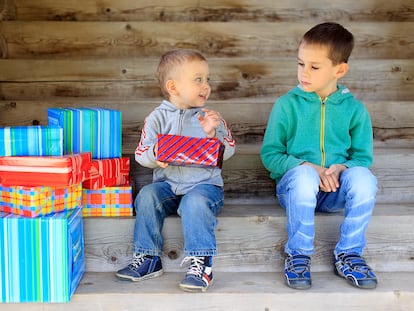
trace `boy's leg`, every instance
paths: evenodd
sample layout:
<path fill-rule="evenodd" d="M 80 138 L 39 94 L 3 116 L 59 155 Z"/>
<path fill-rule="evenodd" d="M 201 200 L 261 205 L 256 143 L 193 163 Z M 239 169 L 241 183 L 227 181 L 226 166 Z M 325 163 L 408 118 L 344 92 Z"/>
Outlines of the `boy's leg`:
<path fill-rule="evenodd" d="M 363 251 L 366 245 L 366 231 L 375 205 L 375 201 L 377 190 L 377 180 L 368 168 L 361 167 L 353 167 L 346 170 L 341 174 L 340 181 L 340 187 L 337 192 L 335 202 L 331 201 L 330 208 L 334 210 L 342 203 L 345 209 L 345 216 L 340 228 L 340 238 L 334 250 L 335 272 L 339 275 L 346 278 L 352 285 L 362 288 L 375 288 L 377 284 L 377 280 L 375 275 L 362 257 Z M 327 200 L 325 209 L 329 209 Z"/>
<path fill-rule="evenodd" d="M 315 169 L 305 165 L 301 165 L 294 168 L 286 173 L 277 185 L 277 193 L 278 199 L 282 207 L 286 210 L 287 220 L 287 227 L 288 240 L 285 246 L 285 253 L 290 254 L 297 253 L 305 255 L 313 255 L 314 247 L 313 243 L 314 239 L 314 216 L 316 204 L 316 200 L 319 189 L 319 177 Z"/>
<path fill-rule="evenodd" d="M 163 271 L 162 266 L 161 259 L 163 244 L 162 229 L 165 217 L 176 212 L 179 203 L 179 199 L 171 190 L 169 185 L 165 181 L 144 186 L 138 194 L 135 200 L 134 204 L 136 212 L 136 218 L 134 230 L 134 255 L 129 265 L 123 269 L 119 270 L 116 274 L 118 277 L 134 281 L 139 281 L 162 275 Z"/>
<path fill-rule="evenodd" d="M 315 169 L 305 165 L 301 165 L 292 169 L 286 173 L 277 185 L 277 196 L 282 207 L 286 210 L 287 220 L 287 230 L 288 240 L 285 246 L 285 251 L 287 255 L 285 262 L 285 281 L 288 286 L 297 289 L 307 289 L 311 287 L 311 275 L 310 270 L 311 260 L 310 256 L 314 250 L 314 216 L 316 204 L 316 199 L 319 189 L 319 177 Z"/>
<path fill-rule="evenodd" d="M 190 261 L 190 266 L 185 278 L 180 284 L 180 288 L 187 291 L 206 291 L 211 283 L 213 278 L 212 269 L 212 256 L 217 255 L 217 250 L 215 234 L 215 229 L 218 222 L 216 216 L 220 212 L 223 205 L 223 188 L 212 185 L 202 184 L 204 185 L 198 185 L 188 192 L 182 199 L 177 213 L 181 216 L 182 227 L 184 238 L 184 252 L 186 257 L 183 262 Z"/>
<path fill-rule="evenodd" d="M 145 186 L 141 189 L 136 198 L 134 204 L 136 215 L 134 230 L 134 253 L 141 253 L 156 256 L 162 256 L 163 242 L 162 230 L 165 217 L 176 213 L 180 200 L 180 198 L 173 193 L 169 184 L 165 182 L 157 182 Z"/>

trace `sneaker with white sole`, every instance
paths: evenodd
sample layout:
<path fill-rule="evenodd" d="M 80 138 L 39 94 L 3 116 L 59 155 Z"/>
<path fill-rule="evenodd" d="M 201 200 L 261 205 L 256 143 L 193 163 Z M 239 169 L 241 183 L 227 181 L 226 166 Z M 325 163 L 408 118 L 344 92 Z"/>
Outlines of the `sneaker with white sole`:
<path fill-rule="evenodd" d="M 190 261 L 190 267 L 189 267 L 185 277 L 179 285 L 182 290 L 192 292 L 205 292 L 212 283 L 213 279 L 212 268 L 212 258 L 210 255 L 205 257 L 185 257 L 182 264 L 186 262 Z"/>
<path fill-rule="evenodd" d="M 334 258 L 334 272 L 339 276 L 344 278 L 352 285 L 359 288 L 368 289 L 372 289 L 377 287 L 377 279 L 371 267 L 367 265 L 364 259 L 358 254 L 353 253 L 349 254 L 342 253 Z"/>
<path fill-rule="evenodd" d="M 311 265 L 311 260 L 310 256 L 299 254 L 292 254 L 294 255 L 289 254 L 285 260 L 285 282 L 287 286 L 293 288 L 302 290 L 311 288 L 311 271 L 310 273 Z"/>
<path fill-rule="evenodd" d="M 136 282 L 160 276 L 163 274 L 163 271 L 161 259 L 159 256 L 153 256 L 135 253 L 130 264 L 126 267 L 116 272 L 116 276 L 122 279 L 127 279 Z"/>

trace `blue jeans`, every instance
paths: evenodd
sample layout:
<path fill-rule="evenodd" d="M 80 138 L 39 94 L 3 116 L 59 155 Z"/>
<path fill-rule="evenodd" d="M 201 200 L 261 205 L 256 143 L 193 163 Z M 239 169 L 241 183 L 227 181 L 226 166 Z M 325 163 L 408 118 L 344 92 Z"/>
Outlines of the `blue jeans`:
<path fill-rule="evenodd" d="M 360 167 L 348 168 L 340 174 L 340 186 L 336 192 L 325 192 L 319 191 L 319 177 L 315 169 L 306 165 L 300 165 L 290 170 L 285 174 L 277 185 L 276 191 L 281 206 L 286 210 L 287 220 L 287 230 L 288 240 L 285 246 L 285 253 L 290 254 L 296 253 L 310 256 L 314 251 L 314 220 L 315 212 L 333 213 L 344 209 L 344 219 L 340 227 L 340 237 L 334 249 L 334 254 L 347 253 L 357 253 L 361 255 L 366 244 L 365 233 L 374 208 L 377 189 L 377 179 L 368 168 Z"/>
<path fill-rule="evenodd" d="M 216 216 L 220 212 L 224 202 L 224 193 L 222 188 L 214 185 L 206 184 L 197 185 L 184 195 L 176 195 L 167 182 L 157 182 L 145 186 L 141 189 L 136 198 L 134 204 L 136 212 L 136 218 L 134 230 L 134 252 L 151 255 L 162 256 L 163 244 L 164 240 L 162 234 L 162 230 L 165 217 L 178 214 L 181 218 L 182 227 L 184 239 L 184 252 L 185 256 L 213 256 L 217 255 L 217 249 L 215 235 L 215 229 L 218 222 Z"/>

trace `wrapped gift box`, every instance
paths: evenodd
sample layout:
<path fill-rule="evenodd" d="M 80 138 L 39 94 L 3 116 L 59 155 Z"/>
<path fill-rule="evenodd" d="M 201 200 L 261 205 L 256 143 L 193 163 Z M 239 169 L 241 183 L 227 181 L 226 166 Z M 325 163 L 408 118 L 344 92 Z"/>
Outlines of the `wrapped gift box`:
<path fill-rule="evenodd" d="M 117 158 L 97 160 L 93 160 L 91 163 L 91 168 L 89 178 L 83 182 L 82 187 L 86 189 L 97 189 L 107 187 L 124 185 L 128 185 L 129 183 L 130 159 L 126 157 L 121 158 Z"/>
<path fill-rule="evenodd" d="M 122 117 L 120 111 L 103 108 L 48 108 L 48 124 L 60 126 L 63 128 L 63 132 L 64 154 L 78 153 L 83 152 L 91 152 L 93 159 L 114 158 L 121 157 L 122 129 Z"/>
<path fill-rule="evenodd" d="M 84 241 L 82 213 L 80 208 L 67 212 L 57 213 L 50 216 L 35 218 L 27 218 L 17 215 L 0 212 L 0 302 L 4 303 L 25 302 L 50 302 L 55 303 L 68 302 L 75 291 L 85 271 Z"/>
<path fill-rule="evenodd" d="M 15 126 L 13 127 L 0 127 L 0 156 L 59 156 L 63 155 L 63 128 L 56 126 Z"/>
<path fill-rule="evenodd" d="M 28 187 L 43 186 L 52 186 L 57 187 L 78 184 L 85 180 L 87 173 L 90 169 L 91 161 L 91 153 L 87 152 L 83 153 L 62 156 L 28 157 L 0 157 L 0 183 L 4 186 L 24 186 Z"/>
<path fill-rule="evenodd" d="M 124 216 L 133 216 L 132 190 L 132 186 L 121 186 L 119 187 L 107 187 L 99 189 L 83 189 L 82 202 L 82 211 L 84 217 L 99 216 L 103 217 Z"/>
<path fill-rule="evenodd" d="M 169 135 L 159 134 L 157 138 L 158 142 L 157 160 L 174 165 L 205 166 L 222 168 L 224 146 L 218 138 L 203 138 L 174 135 Z"/>
<path fill-rule="evenodd" d="M 31 218 L 48 215 L 54 213 L 66 211 L 80 207 L 82 203 L 82 188 L 81 184 L 75 184 L 75 185 L 64 187 L 51 187 L 43 186 L 33 187 L 13 186 L 7 187 L 0 185 L 0 211 L 16 214 Z"/>

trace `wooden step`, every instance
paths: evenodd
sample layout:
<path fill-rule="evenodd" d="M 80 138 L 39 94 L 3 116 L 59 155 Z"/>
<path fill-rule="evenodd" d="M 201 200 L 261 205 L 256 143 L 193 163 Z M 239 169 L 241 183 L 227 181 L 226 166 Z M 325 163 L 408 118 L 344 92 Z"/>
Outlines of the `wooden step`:
<path fill-rule="evenodd" d="M 286 239 L 284 210 L 275 204 L 271 205 L 226 205 L 219 217 L 219 224 L 216 232 L 219 254 L 214 260 L 215 271 L 232 272 L 273 272 L 282 271 L 285 254 L 283 250 Z M 367 245 L 365 256 L 369 264 L 377 271 L 409 271 L 414 272 L 413 260 L 414 256 L 414 231 L 412 227 L 414 220 L 414 205 L 390 204 L 377 204 L 367 232 Z M 126 265 L 131 258 L 134 218 L 85 218 L 85 246 L 87 271 L 94 272 L 105 272 L 116 271 Z M 312 257 L 312 263 L 313 271 L 332 271 L 332 250 L 338 238 L 339 232 L 339 226 L 343 218 L 342 212 L 335 214 L 316 214 L 316 220 L 315 253 Z M 180 219 L 174 216 L 166 218 L 163 234 L 165 240 L 163 262 L 166 272 L 176 272 L 181 270 L 180 265 L 183 258 L 183 237 L 181 231 Z"/>
<path fill-rule="evenodd" d="M 207 292 L 200 294 L 187 293 L 180 290 L 178 285 L 185 273 L 185 268 L 180 272 L 169 272 L 158 278 L 136 283 L 118 280 L 113 273 L 86 273 L 70 303 L 64 304 L 6 304 L 0 305 L 1 311 L 15 311 L 24 309 L 26 311 L 75 311 L 142 310 L 148 311 L 155 310 L 198 310 L 221 311 L 226 310 L 249 311 L 260 310 L 264 311 L 281 310 L 304 310 L 308 311 L 325 310 L 337 310 L 360 311 L 364 310 L 389 311 L 397 310 L 402 311 L 411 311 L 414 307 L 414 272 L 403 272 L 395 273 L 377 272 L 379 284 L 376 290 L 362 290 L 351 286 L 343 279 L 336 276 L 331 272 L 325 272 L 313 273 L 312 278 L 313 284 L 310 290 L 302 291 L 294 290 L 285 286 L 282 273 L 242 273 L 220 272 L 214 274 L 214 284 Z"/>

